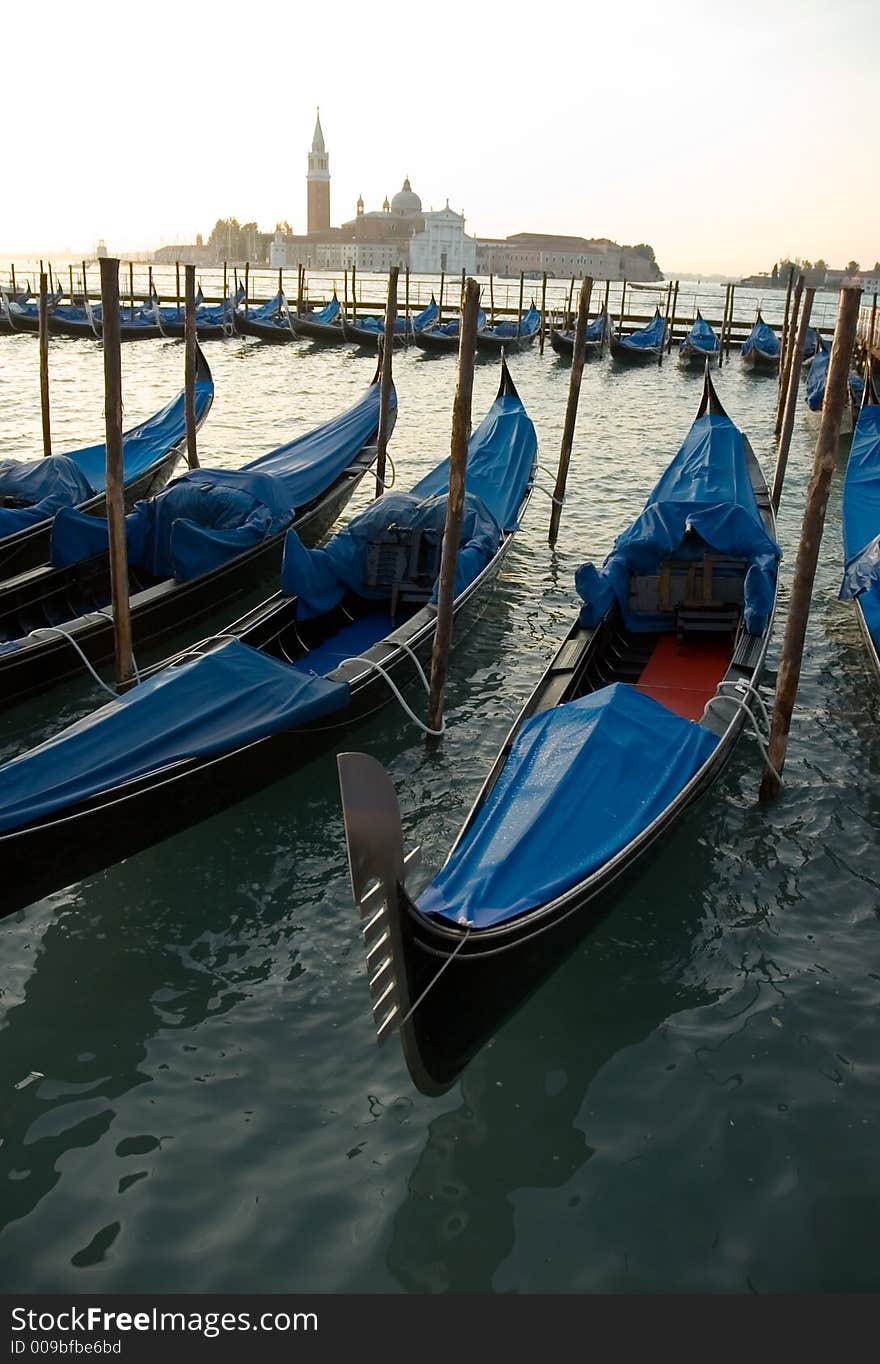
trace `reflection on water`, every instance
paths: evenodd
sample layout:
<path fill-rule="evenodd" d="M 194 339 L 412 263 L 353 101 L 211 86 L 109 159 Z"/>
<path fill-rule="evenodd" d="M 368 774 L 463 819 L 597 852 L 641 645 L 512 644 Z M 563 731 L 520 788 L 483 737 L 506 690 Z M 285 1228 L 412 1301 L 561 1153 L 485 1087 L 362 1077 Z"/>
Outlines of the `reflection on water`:
<path fill-rule="evenodd" d="M 757 753 L 746 738 L 722 782 L 664 846 L 646 874 L 439 1101 L 414 1093 L 396 1046 L 375 1049 L 356 920 L 349 901 L 335 768 L 329 755 L 247 801 L 0 924 L 0 1287 L 58 1291 L 359 1289 L 365 1291 L 749 1290 L 875 1288 L 877 1070 L 880 692 L 868 672 L 852 609 L 836 600 L 840 560 L 840 478 L 834 484 L 782 799 L 767 809 L 756 807 Z M 605 361 L 586 366 L 568 495 L 557 550 L 546 547 L 548 500 L 537 493 L 494 597 L 452 662 L 446 740 L 430 751 L 397 707 L 367 722 L 349 741 L 387 762 L 398 789 L 408 845 L 423 844 L 425 877 L 439 865 L 507 729 L 574 614 L 573 569 L 585 558 L 602 558 L 684 436 L 700 397 L 699 375 L 664 366 L 616 371 Z M 202 463 L 235 466 L 343 409 L 372 377 L 373 360 L 359 353 L 235 341 L 208 346 L 218 399 L 199 440 Z M 408 486 L 447 451 L 455 361 L 395 355 L 400 411 L 393 444 L 400 486 Z M 91 343 L 52 343 L 51 364 L 56 449 L 101 438 L 101 349 Z M 38 450 L 37 349 L 31 337 L 1 340 L 0 458 Z M 538 428 L 543 463 L 556 465 L 570 367 L 536 348 L 510 360 L 515 380 Z M 145 343 L 123 350 L 127 421 L 156 411 L 180 385 L 183 349 L 175 343 Z M 10 756 L 102 700 L 86 680 L 0 716 L 0 754 Z M 743 372 L 733 356 L 717 380 L 722 399 L 772 469 L 775 386 Z M 784 584 L 791 574 L 816 425 L 798 414 L 780 523 Z M 497 365 L 477 366 L 473 412 L 478 419 L 495 396 Z"/>

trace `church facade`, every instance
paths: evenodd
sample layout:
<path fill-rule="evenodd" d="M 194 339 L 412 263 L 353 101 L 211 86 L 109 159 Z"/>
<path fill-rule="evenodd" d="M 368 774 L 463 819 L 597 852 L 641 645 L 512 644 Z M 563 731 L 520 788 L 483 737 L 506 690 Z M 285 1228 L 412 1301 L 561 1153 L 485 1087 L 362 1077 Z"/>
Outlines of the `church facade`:
<path fill-rule="evenodd" d="M 307 166 L 307 231 L 305 235 L 285 234 L 277 230 L 269 248 L 269 264 L 275 268 L 292 268 L 300 265 L 317 270 L 355 269 L 365 272 L 387 273 L 393 265 L 419 273 L 475 271 L 477 257 L 476 240 L 465 233 L 465 218 L 447 205 L 439 211 L 425 210 L 408 177 L 394 197 L 384 200 L 381 210 L 366 211 L 362 196 L 358 198 L 355 216 L 337 228 L 331 226 L 329 157 L 318 112 Z"/>

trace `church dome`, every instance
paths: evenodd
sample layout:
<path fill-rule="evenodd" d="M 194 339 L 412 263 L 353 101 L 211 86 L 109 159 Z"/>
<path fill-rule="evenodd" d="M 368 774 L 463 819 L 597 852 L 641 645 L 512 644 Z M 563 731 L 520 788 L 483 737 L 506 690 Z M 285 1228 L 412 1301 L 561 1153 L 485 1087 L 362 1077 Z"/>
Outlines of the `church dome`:
<path fill-rule="evenodd" d="M 408 176 L 404 181 L 401 191 L 395 194 L 391 202 L 392 212 L 401 215 L 414 215 L 422 212 L 422 201 L 412 189 Z"/>

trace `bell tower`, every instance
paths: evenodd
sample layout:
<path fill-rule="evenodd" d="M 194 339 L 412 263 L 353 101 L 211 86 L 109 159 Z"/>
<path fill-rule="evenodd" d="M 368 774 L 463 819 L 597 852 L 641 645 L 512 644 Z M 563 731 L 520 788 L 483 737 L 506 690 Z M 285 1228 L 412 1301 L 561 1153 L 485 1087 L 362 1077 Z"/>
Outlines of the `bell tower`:
<path fill-rule="evenodd" d="M 320 121 L 320 112 L 318 108 L 312 145 L 308 158 L 307 193 L 307 231 L 310 235 L 330 228 L 330 185 L 329 162 Z"/>

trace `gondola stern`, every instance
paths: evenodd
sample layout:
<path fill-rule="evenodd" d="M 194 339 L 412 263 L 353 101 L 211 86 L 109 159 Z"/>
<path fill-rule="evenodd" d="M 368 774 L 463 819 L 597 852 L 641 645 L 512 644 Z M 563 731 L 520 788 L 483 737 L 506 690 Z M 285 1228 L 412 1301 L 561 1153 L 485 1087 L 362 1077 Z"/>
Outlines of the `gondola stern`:
<path fill-rule="evenodd" d="M 496 400 L 505 397 L 512 397 L 521 400 L 509 370 L 507 363 L 505 348 L 501 348 L 501 375 L 499 387 Z"/>
<path fill-rule="evenodd" d="M 399 904 L 408 866 L 417 862 L 418 852 L 405 860 L 399 807 L 394 786 L 381 763 L 364 753 L 342 752 L 337 759 L 351 885 L 354 902 L 362 920 L 362 931 L 377 1042 L 381 1045 L 395 1033 L 406 1018 L 410 1005 L 404 945 L 400 927 Z"/>
<path fill-rule="evenodd" d="M 708 414 L 723 417 L 728 420 L 730 419 L 719 398 L 711 377 L 711 358 L 707 356 L 704 366 L 704 382 L 701 400 L 697 415 L 698 419 Z"/>

